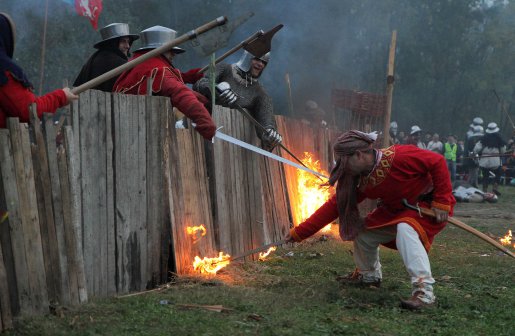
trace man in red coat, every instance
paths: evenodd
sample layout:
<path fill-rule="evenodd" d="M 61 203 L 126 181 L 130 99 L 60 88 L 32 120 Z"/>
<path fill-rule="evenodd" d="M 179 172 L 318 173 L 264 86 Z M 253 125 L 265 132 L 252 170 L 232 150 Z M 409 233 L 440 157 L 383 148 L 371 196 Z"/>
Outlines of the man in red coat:
<path fill-rule="evenodd" d="M 38 116 L 41 117 L 44 112 L 54 113 L 58 108 L 65 106 L 78 97 L 67 88 L 56 90 L 50 93 L 40 97 L 35 96 L 33 92 L 33 87 L 23 71 L 12 59 L 14 51 L 15 42 L 14 38 L 15 34 L 15 28 L 14 23 L 6 13 L 0 13 L 0 128 L 6 128 L 6 119 L 10 117 L 18 117 L 21 122 L 29 122 L 29 105 L 36 103 Z"/>
<path fill-rule="evenodd" d="M 183 75 L 178 69 L 173 66 L 172 62 L 174 55 L 185 52 L 182 48 L 175 47 L 159 56 L 154 57 L 144 62 L 125 72 L 119 77 L 114 86 L 114 92 L 142 95 L 147 94 L 147 80 L 152 77 L 152 93 L 159 96 L 165 96 L 169 97 L 173 106 L 177 108 L 196 124 L 196 130 L 206 139 L 211 140 L 214 136 L 216 132 L 216 127 L 209 113 L 200 100 L 201 95 L 195 93 L 185 85 L 185 81 L 190 82 L 198 81 L 200 75 L 196 68 Z M 140 34 L 143 47 L 139 48 L 134 54 L 134 59 L 175 39 L 176 33 L 174 30 L 160 26 L 155 26 L 142 31 Z"/>
<path fill-rule="evenodd" d="M 342 283 L 363 286 L 379 286 L 382 278 L 381 265 L 379 259 L 379 244 L 399 250 L 413 285 L 412 297 L 401 301 L 402 307 L 410 309 L 418 309 L 434 305 L 433 283 L 428 254 L 435 235 L 443 229 L 455 203 L 445 160 L 442 155 L 412 146 L 395 145 L 384 149 L 376 150 L 371 147 L 376 138 L 376 134 L 368 134 L 357 131 L 349 131 L 338 138 L 334 148 L 337 163 L 331 173 L 329 184 L 334 185 L 337 181 L 336 194 L 303 223 L 292 229 L 287 237 L 291 241 L 300 241 L 309 237 L 326 225 L 339 218 L 341 239 L 353 241 L 354 249 L 353 255 L 357 268 L 351 275 L 339 279 Z M 377 208 L 368 214 L 364 219 L 360 217 L 357 204 L 367 198 L 380 200 Z M 407 199 L 409 203 L 433 209 L 436 213 L 436 218 L 422 217 L 415 211 L 405 208 L 402 204 L 402 199 Z"/>

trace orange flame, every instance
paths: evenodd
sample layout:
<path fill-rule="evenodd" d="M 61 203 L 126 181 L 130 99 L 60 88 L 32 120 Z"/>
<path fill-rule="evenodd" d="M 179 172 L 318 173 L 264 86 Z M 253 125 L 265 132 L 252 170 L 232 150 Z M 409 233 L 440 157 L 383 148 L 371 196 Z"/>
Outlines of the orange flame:
<path fill-rule="evenodd" d="M 308 218 L 312 214 L 331 197 L 330 188 L 321 186 L 322 181 L 312 174 L 302 170 L 297 170 L 297 178 L 298 182 L 297 187 L 297 192 L 299 200 L 298 204 L 295 205 L 296 218 L 300 219 L 300 222 L 295 224 L 297 225 Z M 302 160 L 305 165 L 310 169 L 325 175 L 329 175 L 326 171 L 322 169 L 319 160 L 314 160 L 313 155 L 308 152 L 304 152 L 304 157 Z M 330 231 L 331 226 L 330 224 L 321 230 L 324 232 Z"/>
<path fill-rule="evenodd" d="M 221 269 L 227 266 L 230 262 L 230 255 L 219 252 L 219 256 L 214 258 L 209 258 L 205 257 L 201 260 L 199 256 L 195 256 L 193 264 L 194 270 L 204 274 L 215 274 Z"/>
<path fill-rule="evenodd" d="M 260 261 L 264 261 L 268 256 L 269 254 L 277 249 L 277 247 L 273 246 L 272 246 L 265 252 L 260 252 L 259 255 L 259 259 Z"/>
<path fill-rule="evenodd" d="M 507 234 L 504 237 L 499 239 L 502 245 L 510 246 L 512 243 L 512 232 L 510 229 Z M 515 249 L 515 242 L 513 242 L 513 246 Z"/>
<path fill-rule="evenodd" d="M 202 224 L 198 226 L 192 226 L 186 227 L 186 232 L 187 234 L 192 236 L 193 242 L 196 243 L 200 237 L 202 237 L 206 235 L 207 231 L 204 225 Z M 200 233 L 200 236 L 197 234 Z"/>

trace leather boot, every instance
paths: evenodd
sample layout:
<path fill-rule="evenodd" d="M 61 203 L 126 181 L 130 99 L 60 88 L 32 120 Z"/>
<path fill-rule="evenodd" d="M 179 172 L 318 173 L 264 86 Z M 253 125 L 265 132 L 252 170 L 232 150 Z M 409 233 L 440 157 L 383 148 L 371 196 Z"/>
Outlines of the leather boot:
<path fill-rule="evenodd" d="M 413 295 L 408 299 L 401 299 L 401 307 L 405 309 L 412 310 L 419 310 L 436 307 L 436 305 L 435 301 L 429 302 L 424 302 L 427 301 L 422 299 L 425 297 L 425 293 L 422 291 L 417 291 L 413 293 Z"/>

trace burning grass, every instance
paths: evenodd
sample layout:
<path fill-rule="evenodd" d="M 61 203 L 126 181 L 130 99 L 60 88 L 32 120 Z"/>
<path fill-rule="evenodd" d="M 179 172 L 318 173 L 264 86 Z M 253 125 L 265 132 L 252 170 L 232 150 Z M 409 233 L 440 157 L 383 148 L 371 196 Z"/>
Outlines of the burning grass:
<path fill-rule="evenodd" d="M 16 323 L 17 329 L 5 335 L 208 335 L 411 335 L 432 334 L 455 335 L 514 335 L 513 312 L 515 308 L 515 263 L 513 259 L 502 255 L 495 249 L 456 227 L 449 226 L 436 239 L 430 254 L 434 277 L 438 280 L 435 289 L 439 306 L 431 311 L 416 313 L 402 311 L 398 306 L 398 298 L 407 296 L 410 290 L 409 280 L 398 252 L 381 248 L 384 279 L 381 289 L 360 289 L 338 286 L 334 276 L 352 271 L 351 245 L 331 236 L 326 240 L 316 237 L 294 247 L 285 246 L 276 250 L 263 262 L 233 262 L 216 275 L 180 276 L 169 287 L 161 291 L 120 299 L 96 300 L 78 308 L 64 310 L 63 317 L 51 316 L 22 319 Z M 497 204 L 458 204 L 459 213 L 482 210 L 483 216 L 465 217 L 460 219 L 483 232 L 502 237 L 515 226 L 515 219 L 492 215 L 511 215 L 515 194 L 515 188 L 502 188 L 503 195 Z M 228 308 L 232 310 L 209 311 L 202 309 L 182 309 L 183 305 L 207 305 Z"/>

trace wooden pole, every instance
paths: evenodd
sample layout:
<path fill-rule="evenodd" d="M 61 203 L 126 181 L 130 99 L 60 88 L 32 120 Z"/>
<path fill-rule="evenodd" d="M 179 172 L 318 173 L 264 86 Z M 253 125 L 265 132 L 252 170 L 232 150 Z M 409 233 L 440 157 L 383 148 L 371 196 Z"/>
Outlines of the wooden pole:
<path fill-rule="evenodd" d="M 163 53 L 182 43 L 208 31 L 227 22 L 227 17 L 222 16 L 199 27 L 165 44 L 158 48 L 152 50 L 147 53 L 105 73 L 71 90 L 75 94 L 79 94 L 89 89 L 91 89 L 108 80 L 119 75 L 125 71 L 131 69 L 137 65 L 142 63 L 147 60 Z"/>
<path fill-rule="evenodd" d="M 289 116 L 292 117 L 293 117 L 293 105 L 291 89 L 291 85 L 290 78 L 288 73 L 286 73 L 285 76 L 285 80 L 287 85 L 288 95 L 288 100 Z"/>
<path fill-rule="evenodd" d="M 44 23 L 43 30 L 43 36 L 42 45 L 41 56 L 40 73 L 40 77 L 38 95 L 42 95 L 42 91 L 44 78 L 44 71 L 46 43 L 47 20 L 48 16 L 48 5 L 49 1 L 47 0 L 46 0 L 45 11 Z"/>
<path fill-rule="evenodd" d="M 452 224 L 474 235 L 490 244 L 515 259 L 515 254 L 490 237 L 453 217 L 449 217 L 447 221 Z M 404 206 L 413 210 L 419 211 L 420 214 L 426 215 L 432 217 L 436 217 L 434 210 L 422 207 L 410 205 L 405 198 L 402 202 Z"/>
<path fill-rule="evenodd" d="M 389 146 L 389 132 L 391 116 L 392 102 L 394 83 L 394 70 L 395 52 L 396 46 L 397 32 L 395 29 L 392 33 L 391 43 L 390 45 L 387 75 L 386 101 L 386 113 L 384 118 L 383 131 L 383 147 Z"/>

